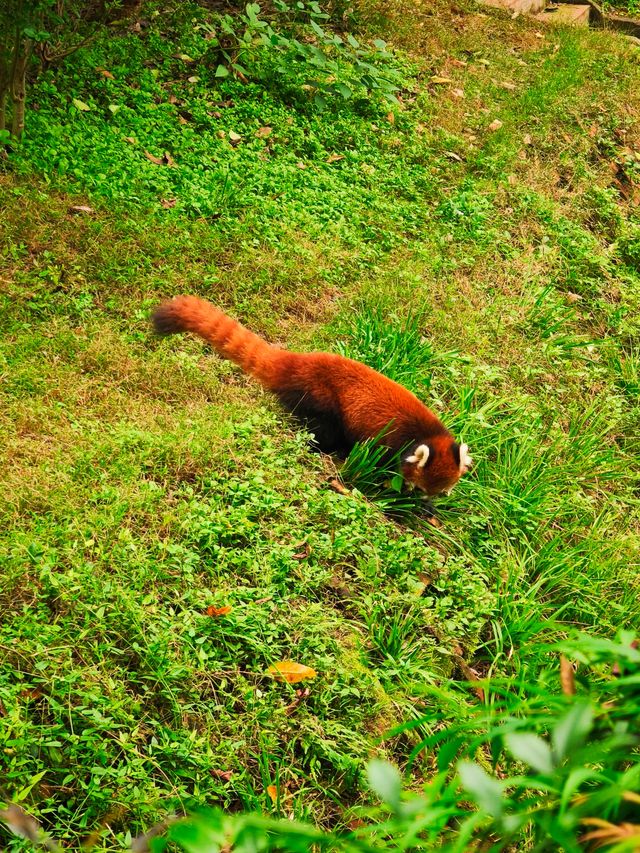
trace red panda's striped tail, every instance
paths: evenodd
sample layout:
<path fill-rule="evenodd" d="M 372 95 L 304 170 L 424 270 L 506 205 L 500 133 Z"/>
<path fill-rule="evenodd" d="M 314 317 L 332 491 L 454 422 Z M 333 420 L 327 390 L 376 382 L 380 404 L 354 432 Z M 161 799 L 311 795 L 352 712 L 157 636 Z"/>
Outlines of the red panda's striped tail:
<path fill-rule="evenodd" d="M 219 354 L 237 364 L 244 370 L 269 387 L 274 379 L 274 372 L 278 362 L 285 353 L 250 331 L 207 301 L 191 296 L 179 296 L 162 304 L 153 312 L 151 320 L 156 332 L 162 336 L 182 332 L 192 332 L 210 343 Z"/>

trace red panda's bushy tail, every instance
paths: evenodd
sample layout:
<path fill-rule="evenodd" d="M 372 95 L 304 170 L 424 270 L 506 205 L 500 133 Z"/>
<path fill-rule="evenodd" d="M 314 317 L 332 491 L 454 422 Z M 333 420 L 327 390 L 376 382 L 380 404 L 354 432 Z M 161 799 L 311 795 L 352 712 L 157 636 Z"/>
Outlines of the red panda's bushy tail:
<path fill-rule="evenodd" d="M 237 364 L 244 370 L 269 387 L 273 381 L 277 366 L 285 353 L 250 331 L 207 301 L 193 296 L 180 296 L 161 304 L 152 314 L 152 323 L 157 333 L 162 336 L 182 332 L 192 332 L 210 343 L 219 354 Z"/>

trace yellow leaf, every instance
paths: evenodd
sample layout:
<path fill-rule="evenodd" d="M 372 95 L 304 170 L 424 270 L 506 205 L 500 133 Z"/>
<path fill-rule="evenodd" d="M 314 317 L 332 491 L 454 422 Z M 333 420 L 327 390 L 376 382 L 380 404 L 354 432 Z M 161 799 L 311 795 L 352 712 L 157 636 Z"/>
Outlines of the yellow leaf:
<path fill-rule="evenodd" d="M 267 673 L 277 679 L 292 684 L 305 680 L 315 678 L 316 672 L 312 669 L 304 665 L 296 663 L 290 660 L 286 660 L 281 662 L 274 664 L 267 669 Z"/>
<path fill-rule="evenodd" d="M 438 76 L 432 76 L 430 79 L 432 83 L 437 84 L 446 84 L 455 82 L 451 78 Z"/>
<path fill-rule="evenodd" d="M 278 793 L 276 785 L 268 785 L 266 790 L 274 806 L 277 802 L 278 798 Z"/>
<path fill-rule="evenodd" d="M 223 616 L 228 614 L 232 611 L 233 607 L 231 605 L 227 605 L 220 607 L 216 607 L 211 605 L 207 607 L 206 612 L 208 616 L 213 617 L 218 617 Z"/>

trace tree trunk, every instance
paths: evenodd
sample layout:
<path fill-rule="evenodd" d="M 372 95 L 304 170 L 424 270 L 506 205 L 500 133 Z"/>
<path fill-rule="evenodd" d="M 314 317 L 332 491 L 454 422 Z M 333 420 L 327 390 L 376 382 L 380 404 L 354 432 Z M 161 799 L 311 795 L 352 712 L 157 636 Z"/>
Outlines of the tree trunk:
<path fill-rule="evenodd" d="M 6 91 L 4 88 L 0 93 L 0 131 L 6 130 Z"/>
<path fill-rule="evenodd" d="M 11 81 L 12 105 L 12 136 L 19 140 L 24 130 L 25 122 L 26 78 L 26 69 L 30 48 L 30 43 L 26 40 L 20 46 L 20 52 L 14 65 L 13 72 L 13 78 Z"/>
<path fill-rule="evenodd" d="M 8 66 L 5 57 L 0 54 L 0 131 L 5 130 L 6 126 L 6 112 L 7 96 L 9 84 Z"/>

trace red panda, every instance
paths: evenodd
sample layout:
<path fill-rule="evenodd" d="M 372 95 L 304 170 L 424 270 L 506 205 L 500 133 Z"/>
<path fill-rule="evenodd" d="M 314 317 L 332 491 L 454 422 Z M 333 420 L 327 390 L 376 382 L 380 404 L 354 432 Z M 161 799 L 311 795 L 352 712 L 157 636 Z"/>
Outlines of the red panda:
<path fill-rule="evenodd" d="M 400 465 L 403 480 L 431 496 L 449 491 L 470 468 L 472 461 L 465 444 L 459 445 L 437 417 L 408 390 L 363 364 L 337 354 L 289 352 L 272 345 L 248 330 L 207 301 L 191 296 L 180 296 L 160 305 L 151 316 L 157 334 L 167 335 L 179 332 L 192 332 L 204 339 L 222 356 L 236 363 L 276 396 L 284 408 L 306 424 L 321 451 L 345 456 L 356 442 L 374 439 L 394 453 L 404 451 Z"/>

